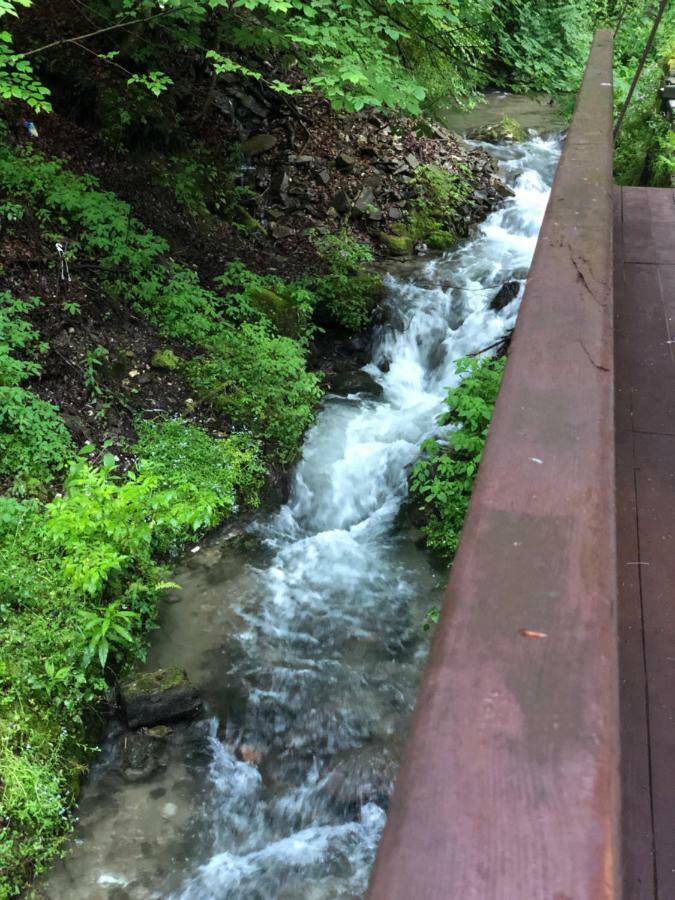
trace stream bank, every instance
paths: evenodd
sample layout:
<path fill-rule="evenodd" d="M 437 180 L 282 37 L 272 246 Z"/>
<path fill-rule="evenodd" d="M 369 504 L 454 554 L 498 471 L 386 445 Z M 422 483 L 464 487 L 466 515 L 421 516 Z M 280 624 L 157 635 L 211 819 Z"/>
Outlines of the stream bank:
<path fill-rule="evenodd" d="M 118 760 L 125 736 L 112 733 L 82 792 L 77 845 L 39 889 L 46 898 L 185 898 L 327 898 L 363 895 L 426 649 L 426 637 L 421 627 L 426 609 L 438 599 L 446 578 L 394 521 L 407 492 L 407 466 L 418 456 L 420 441 L 431 433 L 447 386 L 454 381 L 454 360 L 503 336 L 516 320 L 518 296 L 497 312 L 489 304 L 506 280 L 524 282 L 557 159 L 558 141 L 532 138 L 522 144 L 490 148 L 514 194 L 478 228 L 473 238 L 445 255 L 422 260 L 405 276 L 387 277 L 387 317 L 375 331 L 366 372 L 379 389 L 327 396 L 294 474 L 289 502 L 278 512 L 253 520 L 245 536 L 214 535 L 175 573 L 184 590 L 163 604 L 162 627 L 153 643 L 149 666 L 183 665 L 208 702 L 209 718 L 174 728 L 153 776 L 141 782 L 126 782 Z"/>

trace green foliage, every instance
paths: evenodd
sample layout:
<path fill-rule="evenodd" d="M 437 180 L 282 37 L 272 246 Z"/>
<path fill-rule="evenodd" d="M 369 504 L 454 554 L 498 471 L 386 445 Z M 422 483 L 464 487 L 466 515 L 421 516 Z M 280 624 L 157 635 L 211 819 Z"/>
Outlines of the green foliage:
<path fill-rule="evenodd" d="M 318 376 L 306 371 L 303 351 L 298 343 L 288 338 L 275 335 L 262 323 L 247 324 L 236 330 L 224 327 L 205 344 L 211 355 L 196 357 L 185 366 L 185 375 L 202 397 L 230 417 L 235 424 L 248 428 L 254 435 L 272 443 L 281 461 L 289 464 L 296 456 L 305 430 L 312 421 L 316 404 L 321 394 Z"/>
<path fill-rule="evenodd" d="M 671 5 L 666 9 L 651 56 L 646 64 L 630 104 L 616 143 L 614 157 L 614 174 L 616 183 L 624 185 L 652 184 L 658 186 L 669 186 L 675 166 L 673 154 L 673 140 L 669 122 L 660 107 L 659 89 L 663 79 L 663 63 L 672 53 L 675 47 L 675 7 Z M 619 109 L 626 95 L 653 20 L 641 6 L 629 9 L 617 37 L 615 53 L 615 110 Z"/>
<path fill-rule="evenodd" d="M 434 249 L 446 249 L 454 244 L 464 229 L 464 216 L 460 208 L 470 197 L 472 188 L 467 171 L 460 167 L 453 170 L 431 165 L 421 165 L 416 169 L 413 180 L 413 184 L 417 191 L 417 197 L 405 221 L 394 229 L 399 237 L 411 238 L 412 242 L 423 241 Z"/>
<path fill-rule="evenodd" d="M 257 443 L 245 434 L 216 439 L 197 427 L 181 421 L 139 423 L 138 470 L 117 476 L 114 457 L 107 453 L 98 467 L 86 461 L 93 448 L 85 446 L 72 466 L 62 494 L 46 505 L 0 496 L 0 728 L 0 802 L 3 831 L 0 846 L 0 896 L 10 896 L 56 852 L 69 826 L 67 811 L 72 804 L 85 757 L 90 754 L 86 738 L 89 721 L 106 685 L 110 667 L 143 655 L 143 635 L 155 620 L 158 593 L 169 585 L 154 558 L 157 551 L 176 550 L 181 543 L 218 522 L 240 503 L 256 506 L 265 472 Z"/>
<path fill-rule="evenodd" d="M 130 207 L 108 192 L 99 191 L 96 179 L 67 172 L 59 161 L 47 160 L 30 148 L 15 153 L 0 144 L 0 186 L 29 203 L 39 201 L 38 216 L 46 232 L 78 227 L 77 237 L 69 244 L 76 263 L 78 253 L 96 257 L 103 285 L 112 296 L 129 303 L 145 315 L 165 336 L 200 346 L 206 352 L 183 369 L 200 394 L 228 414 L 236 425 L 260 438 L 287 463 L 295 457 L 320 395 L 317 376 L 307 372 L 305 358 L 314 301 L 310 283 L 296 282 L 288 284 L 275 276 L 256 276 L 239 263 L 232 263 L 217 283 L 222 294 L 202 287 L 195 272 L 167 257 L 167 243 L 149 231 L 130 215 Z M 97 369 L 104 359 L 93 350 L 86 361 L 85 376 L 89 392 L 98 397 Z M 260 288 L 279 294 L 280 307 L 260 306 Z M 292 331 L 297 341 L 278 333 L 285 330 Z"/>
<path fill-rule="evenodd" d="M 0 480 L 13 481 L 16 490 L 27 490 L 36 483 L 49 481 L 53 475 L 64 468 L 73 453 L 71 440 L 56 407 L 40 399 L 23 385 L 26 380 L 40 374 L 40 367 L 34 357 L 46 349 L 37 332 L 25 317 L 38 304 L 37 300 L 18 300 L 7 292 L 0 292 Z"/>
<path fill-rule="evenodd" d="M 423 528 L 427 544 L 451 560 L 457 549 L 475 478 L 482 454 L 503 371 L 505 360 L 466 358 L 457 362 L 456 371 L 463 378 L 457 387 L 449 389 L 446 401 L 448 410 L 439 417 L 439 425 L 452 426 L 444 438 L 431 438 L 422 445 L 423 456 L 414 464 L 410 479 L 411 496 L 421 502 L 425 523 Z"/>
<path fill-rule="evenodd" d="M 353 332 L 363 329 L 369 321 L 374 306 L 382 297 L 382 281 L 381 276 L 365 271 L 363 267 L 374 260 L 373 253 L 367 245 L 355 239 L 347 228 L 336 233 L 326 234 L 315 232 L 311 235 L 313 245 L 326 262 L 329 274 L 305 280 L 317 299 L 319 306 L 326 310 L 333 322 Z"/>
<path fill-rule="evenodd" d="M 252 508 L 259 506 L 260 493 L 267 472 L 262 462 L 259 442 L 244 434 L 234 434 L 226 438 L 214 438 L 198 427 L 178 419 L 164 421 L 142 421 L 137 424 L 139 439 L 135 449 L 139 459 L 139 472 L 156 476 L 160 487 L 172 495 L 170 518 L 162 518 L 155 540 L 162 549 L 171 549 L 187 533 L 196 533 L 215 526 L 226 516 L 236 511 L 239 503 Z"/>
<path fill-rule="evenodd" d="M 312 320 L 316 299 L 303 281 L 287 282 L 277 275 L 261 275 L 251 272 L 241 261 L 234 261 L 228 264 L 223 274 L 214 281 L 225 297 L 221 307 L 232 322 L 263 322 L 283 335 L 309 340 L 314 332 Z"/>

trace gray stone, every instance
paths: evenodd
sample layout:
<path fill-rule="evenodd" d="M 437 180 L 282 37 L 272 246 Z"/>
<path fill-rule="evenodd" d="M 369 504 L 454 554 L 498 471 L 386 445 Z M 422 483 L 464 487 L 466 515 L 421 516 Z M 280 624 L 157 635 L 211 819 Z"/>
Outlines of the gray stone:
<path fill-rule="evenodd" d="M 359 213 L 364 214 L 368 212 L 370 207 L 374 205 L 375 197 L 373 189 L 365 185 L 359 192 L 354 202 L 354 207 Z"/>
<path fill-rule="evenodd" d="M 271 235 L 277 240 L 282 240 L 291 236 L 295 233 L 293 229 L 285 225 L 274 222 L 270 227 Z"/>
<path fill-rule="evenodd" d="M 414 154 L 408 153 L 404 158 L 408 166 L 413 170 L 420 166 L 420 162 Z"/>
<path fill-rule="evenodd" d="M 331 179 L 330 173 L 328 169 L 323 169 L 317 172 L 317 180 L 325 186 L 329 184 Z"/>
<path fill-rule="evenodd" d="M 116 763 L 122 777 L 129 783 L 136 783 L 146 781 L 153 777 L 165 764 L 165 747 L 163 742 L 141 733 L 124 734 L 117 747 L 116 756 Z"/>
<path fill-rule="evenodd" d="M 344 152 L 341 152 L 336 159 L 336 164 L 339 169 L 343 171 L 352 171 L 356 164 L 356 158 Z"/>
<path fill-rule="evenodd" d="M 386 809 L 391 795 L 397 768 L 397 762 L 387 748 L 377 743 L 337 754 L 327 769 L 322 782 L 322 790 L 335 806 L 342 811 L 350 812 L 358 810 L 364 803 L 373 802 Z"/>
<path fill-rule="evenodd" d="M 390 219 L 397 220 L 402 217 L 402 213 L 401 209 L 395 206 L 390 206 L 387 211 L 387 214 Z"/>
<path fill-rule="evenodd" d="M 189 681 L 185 672 L 178 668 L 156 670 L 150 673 L 142 673 L 121 683 L 119 687 L 120 702 L 130 728 L 155 725 L 193 717 L 202 709 L 202 702 L 195 688 Z"/>
<path fill-rule="evenodd" d="M 277 137 L 271 134 L 258 134 L 251 137 L 241 145 L 241 150 L 244 155 L 253 157 L 269 151 L 277 145 Z"/>

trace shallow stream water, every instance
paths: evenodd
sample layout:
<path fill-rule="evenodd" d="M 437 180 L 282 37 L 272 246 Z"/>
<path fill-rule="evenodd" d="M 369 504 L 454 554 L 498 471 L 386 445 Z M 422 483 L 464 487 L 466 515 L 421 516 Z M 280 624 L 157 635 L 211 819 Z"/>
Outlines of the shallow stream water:
<path fill-rule="evenodd" d="M 387 320 L 372 336 L 372 362 L 365 368 L 377 387 L 373 391 L 325 398 L 294 475 L 289 502 L 275 513 L 252 520 L 243 535 L 222 530 L 189 555 L 174 577 L 183 586 L 163 603 L 162 625 L 153 642 L 148 667 L 182 665 L 208 702 L 208 717 L 155 739 L 155 774 L 147 780 L 125 780 L 119 770 L 120 745 L 127 739 L 111 734 L 83 789 L 75 846 L 41 886 L 41 895 L 60 900 L 235 900 L 331 900 L 364 896 L 428 644 L 422 624 L 427 609 L 439 600 L 447 574 L 435 569 L 397 516 L 406 496 L 408 471 L 424 438 L 432 433 L 447 387 L 456 383 L 454 360 L 495 342 L 515 325 L 519 296 L 500 312 L 490 311 L 490 302 L 505 281 L 525 280 L 559 153 L 558 141 L 533 137 L 524 144 L 486 148 L 498 159 L 501 176 L 516 192 L 459 247 L 443 256 L 426 257 L 388 281 Z"/>

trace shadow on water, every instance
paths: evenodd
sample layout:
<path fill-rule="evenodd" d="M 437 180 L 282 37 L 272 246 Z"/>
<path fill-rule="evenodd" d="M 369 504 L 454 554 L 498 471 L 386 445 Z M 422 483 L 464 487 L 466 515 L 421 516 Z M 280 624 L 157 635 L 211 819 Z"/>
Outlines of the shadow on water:
<path fill-rule="evenodd" d="M 398 515 L 407 493 L 407 474 L 422 440 L 432 434 L 448 386 L 456 383 L 454 360 L 502 337 L 515 323 L 521 291 L 500 311 L 489 308 L 492 298 L 507 280 L 524 283 L 559 153 L 558 140 L 533 137 L 523 144 L 489 147 L 514 194 L 479 227 L 471 239 L 449 252 L 388 275 L 387 320 L 375 330 L 368 374 L 374 390 L 326 397 L 294 474 L 289 502 L 276 512 L 255 518 L 241 531 L 225 528 L 184 559 L 174 578 L 183 588 L 162 601 L 161 628 L 154 636 L 147 667 L 183 666 L 207 702 L 207 718 L 144 735 L 112 729 L 82 790 L 75 844 L 39 887 L 42 896 L 62 900 L 228 900 L 333 900 L 364 895 L 429 641 L 422 627 L 426 610 L 439 600 L 447 574 L 434 568 Z"/>

